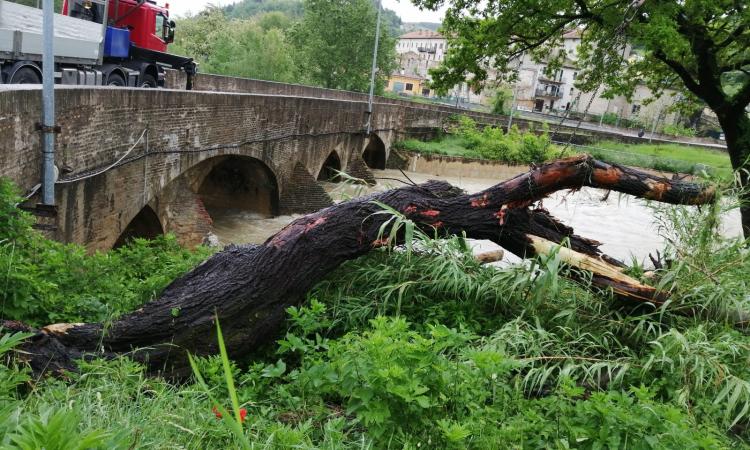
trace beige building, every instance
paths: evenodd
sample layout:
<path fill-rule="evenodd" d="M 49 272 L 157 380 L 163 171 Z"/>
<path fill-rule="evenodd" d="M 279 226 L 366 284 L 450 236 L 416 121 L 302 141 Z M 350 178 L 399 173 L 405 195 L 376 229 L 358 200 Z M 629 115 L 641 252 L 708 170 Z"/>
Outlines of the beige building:
<path fill-rule="evenodd" d="M 566 59 L 561 69 L 551 76 L 545 74 L 546 64 L 533 62 L 530 57 L 524 55 L 518 64 L 519 79 L 512 88 L 516 98 L 515 107 L 520 110 L 559 114 L 567 111 L 598 116 L 609 113 L 621 119 L 637 120 L 645 124 L 652 123 L 658 115 L 660 123 L 672 123 L 676 119 L 675 114 L 666 112 L 667 108 L 675 102 L 677 93 L 673 91 L 667 91 L 658 99 L 653 99 L 653 94 L 644 84 L 638 85 L 630 101 L 622 95 L 609 99 L 601 96 L 603 88 L 596 92 L 582 92 L 574 86 L 579 70 L 577 63 L 577 49 L 581 42 L 581 35 L 577 29 L 563 35 L 563 45 L 561 49 L 566 52 Z M 628 46 L 625 50 L 626 58 L 637 57 Z"/>
<path fill-rule="evenodd" d="M 444 59 L 447 48 L 447 39 L 438 32 L 427 30 L 417 30 L 405 34 L 400 37 L 396 45 L 396 49 L 399 60 L 399 67 L 391 76 L 386 90 L 404 95 L 420 95 L 426 97 L 435 97 L 435 92 L 428 87 L 430 79 L 429 70 L 440 65 Z M 451 98 L 459 100 L 461 104 L 480 103 L 487 104 L 489 100 L 482 94 L 476 94 L 464 83 L 451 90 L 448 94 Z M 420 89 L 414 92 L 405 90 L 407 82 L 402 78 L 411 76 L 411 81 L 416 82 L 418 78 Z"/>

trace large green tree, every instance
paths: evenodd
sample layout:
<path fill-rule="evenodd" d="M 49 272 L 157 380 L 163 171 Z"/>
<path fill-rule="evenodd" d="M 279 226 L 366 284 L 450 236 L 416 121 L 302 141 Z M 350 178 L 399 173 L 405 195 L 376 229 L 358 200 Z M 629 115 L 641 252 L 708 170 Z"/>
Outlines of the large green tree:
<path fill-rule="evenodd" d="M 476 86 L 486 82 L 488 69 L 493 68 L 504 74 L 512 74 L 519 56 L 524 53 L 549 62 L 549 70 L 557 69 L 566 55 L 558 50 L 564 32 L 577 28 L 583 34 L 578 54 L 580 67 L 585 68 L 578 83 L 582 89 L 591 89 L 602 84 L 606 93 L 628 95 L 639 82 L 645 83 L 657 94 L 667 87 L 681 89 L 703 101 L 714 111 L 724 132 L 732 164 L 737 172 L 737 182 L 743 189 L 742 222 L 745 236 L 750 238 L 750 120 L 746 110 L 750 101 L 750 3 L 746 0 L 412 0 L 419 6 L 434 9 L 444 4 L 449 6 L 443 26 L 444 33 L 450 37 L 451 48 L 444 65 L 433 73 L 434 85 L 445 88 L 467 79 Z M 630 45 L 637 50 L 636 57 L 628 56 Z"/>
<path fill-rule="evenodd" d="M 305 55 L 300 63 L 306 77 L 316 84 L 329 88 L 367 92 L 369 86 L 376 25 L 376 10 L 371 0 L 305 0 L 303 20 L 292 30 L 292 39 Z M 378 72 L 376 88 L 380 93 L 388 76 L 395 67 L 395 43 L 386 26 L 381 26 L 377 60 Z"/>
<path fill-rule="evenodd" d="M 187 55 L 196 59 L 202 72 L 288 82 L 305 82 L 300 76 L 295 59 L 298 53 L 284 34 L 292 25 L 291 19 L 278 12 L 262 14 L 249 19 L 228 19 L 220 8 L 210 7 L 195 16 L 178 20 L 176 41 L 169 50 L 174 53 Z"/>

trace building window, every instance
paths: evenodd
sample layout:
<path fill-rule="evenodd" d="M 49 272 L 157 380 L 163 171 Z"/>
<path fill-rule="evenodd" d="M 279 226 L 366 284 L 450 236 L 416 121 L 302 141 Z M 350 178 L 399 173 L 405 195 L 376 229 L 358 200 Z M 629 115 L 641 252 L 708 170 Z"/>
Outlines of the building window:
<path fill-rule="evenodd" d="M 422 95 L 426 97 L 429 97 L 430 91 L 428 88 L 423 88 L 422 91 Z"/>
<path fill-rule="evenodd" d="M 574 91 L 574 89 L 572 86 L 570 89 L 570 95 L 573 95 Z"/>
<path fill-rule="evenodd" d="M 633 107 L 632 108 L 631 113 L 633 114 L 637 114 L 640 112 L 641 106 L 642 105 L 635 104 L 631 106 Z"/>
<path fill-rule="evenodd" d="M 572 79 L 575 80 L 577 79 L 578 72 L 573 72 L 573 74 Z"/>
<path fill-rule="evenodd" d="M 406 91 L 412 91 L 413 87 L 413 84 L 411 83 L 406 83 L 405 88 Z"/>

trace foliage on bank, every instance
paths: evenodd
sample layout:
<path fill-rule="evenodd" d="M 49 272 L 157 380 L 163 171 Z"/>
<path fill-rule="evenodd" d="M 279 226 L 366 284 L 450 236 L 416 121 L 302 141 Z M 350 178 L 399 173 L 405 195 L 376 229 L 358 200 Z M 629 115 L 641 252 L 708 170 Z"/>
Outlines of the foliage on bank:
<path fill-rule="evenodd" d="M 590 146 L 583 146 L 580 150 L 591 154 L 598 159 L 631 166 L 649 168 L 677 173 L 700 174 L 705 173 L 726 178 L 732 177 L 732 169 L 729 156 L 726 152 L 719 150 L 713 150 L 701 147 L 676 144 L 627 144 L 611 141 L 602 141 Z"/>
<path fill-rule="evenodd" d="M 0 447 L 73 449 L 78 448 L 447 448 L 494 449 L 501 445 L 508 448 L 747 448 L 750 412 L 750 337 L 734 326 L 750 307 L 750 256 L 740 242 L 722 240 L 716 232 L 718 204 L 696 211 L 687 207 L 670 208 L 660 213 L 661 229 L 668 233 L 667 267 L 656 271 L 656 285 L 672 294 L 671 303 L 660 309 L 615 302 L 608 293 L 591 293 L 585 280 L 573 282 L 566 275 L 570 271 L 555 254 L 502 270 L 478 264 L 464 239 L 434 240 L 422 235 L 411 252 L 383 248 L 342 266 L 311 291 L 304 306 L 287 310 L 289 327 L 251 361 L 224 362 L 217 356 L 196 360 L 210 393 L 193 381 L 177 385 L 144 374 L 144 367 L 125 359 L 81 363 L 81 372 L 63 380 L 48 378 L 31 382 L 24 367 L 0 363 Z M 87 257 L 97 265 L 47 263 L 24 249 L 24 240 L 32 240 L 50 256 L 71 249 L 45 240 L 28 229 L 28 218 L 16 211 L 6 182 L 0 204 L 3 263 L 38 265 L 47 282 L 65 287 L 67 308 L 58 313 L 61 320 L 99 320 L 100 310 L 86 307 L 91 297 L 107 283 L 88 286 L 97 272 L 132 300 L 126 306 L 114 294 L 100 299 L 110 310 L 132 307 L 205 255 L 138 242 L 127 253 L 132 259 L 103 254 Z M 230 408 L 232 393 L 247 412 L 239 437 L 214 408 Z M 8 355 L 21 336 L 0 337 L 0 355 Z M 57 287 L 28 300 L 60 299 Z M 20 312 L 16 319 L 44 321 L 43 317 Z M 117 267 L 122 273 L 117 280 L 109 272 Z M 642 278 L 642 268 L 636 267 L 630 274 Z M 227 385 L 227 367 L 236 387 Z M 150 281 L 145 272 L 165 282 Z M 11 246 L 19 250 L 9 259 Z"/>
<path fill-rule="evenodd" d="M 19 200 L 11 183 L 0 177 L 0 319 L 21 320 L 32 325 L 43 325 L 60 322 L 103 321 L 132 310 L 157 296 L 167 284 L 207 257 L 209 250 L 205 248 L 190 251 L 180 247 L 172 235 L 151 240 L 136 239 L 126 246 L 107 252 L 87 253 L 83 246 L 72 244 L 64 244 L 47 239 L 30 227 L 34 218 L 14 207 Z"/>
<path fill-rule="evenodd" d="M 561 144 L 552 144 L 546 127 L 538 134 L 532 131 L 521 132 L 514 125 L 506 135 L 500 127 L 484 127 L 481 131 L 470 117 L 461 116 L 447 134 L 441 135 L 435 139 L 427 141 L 409 139 L 395 143 L 396 148 L 419 153 L 442 155 L 478 159 L 485 159 L 514 164 L 532 164 L 577 153 L 585 152 L 603 161 L 637 167 L 676 173 L 716 176 L 727 179 L 733 175 L 728 153 L 718 150 L 712 150 L 701 147 L 675 144 L 628 144 L 611 141 L 601 141 L 591 145 L 575 145 L 567 149 Z"/>
<path fill-rule="evenodd" d="M 509 133 L 504 133 L 502 128 L 498 127 L 486 126 L 480 130 L 474 120 L 465 116 L 458 116 L 455 125 L 448 136 L 441 136 L 434 140 L 426 142 L 413 139 L 398 142 L 395 146 L 405 150 L 431 154 L 442 154 L 453 156 L 501 161 L 511 164 L 525 164 L 540 163 L 553 158 L 562 156 L 552 144 L 546 126 L 540 134 L 531 132 L 521 132 L 517 127 L 513 126 Z"/>

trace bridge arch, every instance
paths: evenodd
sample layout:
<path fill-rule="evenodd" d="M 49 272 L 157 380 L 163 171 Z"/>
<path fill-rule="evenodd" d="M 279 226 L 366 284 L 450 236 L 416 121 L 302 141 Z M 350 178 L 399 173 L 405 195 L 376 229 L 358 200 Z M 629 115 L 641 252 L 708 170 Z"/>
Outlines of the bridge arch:
<path fill-rule="evenodd" d="M 156 237 L 164 234 L 164 230 L 160 220 L 157 214 L 149 205 L 145 205 L 128 224 L 117 239 L 112 248 L 117 248 L 123 246 L 131 240 L 137 238 L 153 239 Z"/>
<path fill-rule="evenodd" d="M 338 172 L 342 171 L 342 166 L 340 158 L 337 152 L 335 150 L 331 152 L 323 163 L 317 175 L 317 181 L 340 182 L 341 178 Z"/>
<path fill-rule="evenodd" d="M 386 164 L 387 156 L 385 143 L 383 141 L 377 134 L 372 133 L 369 138 L 367 145 L 363 152 L 362 156 L 368 168 L 383 170 L 386 168 Z"/>
<path fill-rule="evenodd" d="M 200 174 L 195 181 L 195 191 L 202 201 L 208 211 L 220 209 L 234 209 L 251 211 L 268 216 L 275 216 L 279 214 L 279 187 L 277 177 L 268 165 L 259 159 L 243 155 L 224 155 L 208 159 L 200 163 L 192 169 Z"/>

